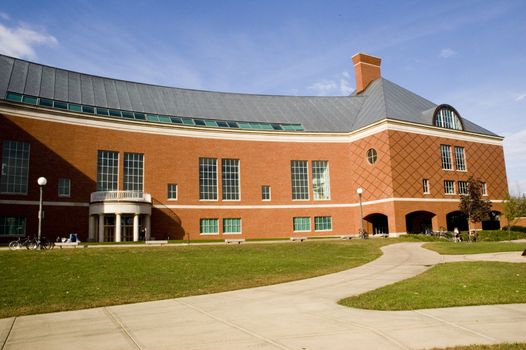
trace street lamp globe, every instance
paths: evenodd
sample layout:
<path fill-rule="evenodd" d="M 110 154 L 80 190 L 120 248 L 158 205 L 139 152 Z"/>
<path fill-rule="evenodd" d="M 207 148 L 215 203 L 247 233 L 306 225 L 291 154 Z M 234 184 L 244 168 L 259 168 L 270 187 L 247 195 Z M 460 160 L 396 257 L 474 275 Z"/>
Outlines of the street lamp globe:
<path fill-rule="evenodd" d="M 357 188 L 356 192 L 358 192 L 356 193 L 360 195 L 363 194 L 364 190 L 363 188 L 359 187 L 360 188 Z"/>
<path fill-rule="evenodd" d="M 47 183 L 47 179 L 44 177 L 39 177 L 37 181 L 38 185 L 41 186 L 45 186 Z"/>

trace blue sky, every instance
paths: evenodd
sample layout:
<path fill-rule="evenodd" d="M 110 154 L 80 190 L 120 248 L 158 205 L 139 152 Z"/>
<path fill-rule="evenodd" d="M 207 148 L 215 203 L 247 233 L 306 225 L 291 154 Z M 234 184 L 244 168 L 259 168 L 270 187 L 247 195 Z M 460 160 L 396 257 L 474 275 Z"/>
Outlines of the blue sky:
<path fill-rule="evenodd" d="M 526 1 L 457 0 L 453 1 L 311 1 L 307 0 L 173 1 L 28 1 L 0 2 L 0 52 L 50 65 L 103 76 L 170 86 L 211 90 L 271 94 L 312 95 L 347 95 L 354 89 L 354 72 L 350 58 L 355 52 L 363 51 L 382 58 L 382 76 L 436 103 L 448 103 L 454 106 L 462 116 L 505 137 L 505 151 L 511 192 L 526 191 Z"/>

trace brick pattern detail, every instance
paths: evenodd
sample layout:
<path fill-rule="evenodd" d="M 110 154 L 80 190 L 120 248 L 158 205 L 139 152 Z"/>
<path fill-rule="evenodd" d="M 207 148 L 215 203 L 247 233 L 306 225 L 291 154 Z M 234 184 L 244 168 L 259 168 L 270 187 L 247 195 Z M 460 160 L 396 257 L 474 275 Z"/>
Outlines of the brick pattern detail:
<path fill-rule="evenodd" d="M 505 168 L 503 150 L 501 146 L 462 141 L 394 131 L 389 131 L 389 137 L 392 159 L 393 192 L 395 197 L 414 198 L 458 198 L 458 181 L 466 181 L 471 175 L 487 183 L 489 199 L 503 199 L 508 189 Z M 442 170 L 440 148 L 441 143 L 453 146 L 461 146 L 465 148 L 467 171 L 450 171 Z M 451 196 L 444 195 L 443 180 L 451 180 L 455 181 L 457 195 Z M 425 177 L 430 180 L 430 194 L 424 196 L 422 186 L 422 181 Z M 452 154 L 453 167 L 455 168 L 455 158 Z"/>

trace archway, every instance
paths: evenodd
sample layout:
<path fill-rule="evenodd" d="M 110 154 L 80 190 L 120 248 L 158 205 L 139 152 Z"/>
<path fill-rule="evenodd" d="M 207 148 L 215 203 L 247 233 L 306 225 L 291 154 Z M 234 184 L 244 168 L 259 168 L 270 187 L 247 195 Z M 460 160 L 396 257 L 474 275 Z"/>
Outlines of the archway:
<path fill-rule="evenodd" d="M 446 216 L 447 226 L 447 230 L 449 231 L 453 231 L 456 227 L 460 231 L 467 231 L 468 229 L 468 221 L 466 216 L 460 211 L 455 211 L 448 213 Z"/>
<path fill-rule="evenodd" d="M 498 230 L 501 228 L 500 217 L 501 213 L 498 211 L 491 211 L 488 218 L 487 219 L 482 221 L 482 229 L 485 230 Z"/>
<path fill-rule="evenodd" d="M 436 214 L 426 211 L 414 211 L 406 215 L 406 233 L 424 233 L 432 230 L 432 219 Z"/>
<path fill-rule="evenodd" d="M 366 220 L 367 226 L 367 230 L 369 233 L 376 234 L 387 234 L 389 233 L 388 226 L 388 218 L 386 215 L 378 213 L 373 213 L 375 214 L 370 214 L 364 217 L 365 222 Z"/>

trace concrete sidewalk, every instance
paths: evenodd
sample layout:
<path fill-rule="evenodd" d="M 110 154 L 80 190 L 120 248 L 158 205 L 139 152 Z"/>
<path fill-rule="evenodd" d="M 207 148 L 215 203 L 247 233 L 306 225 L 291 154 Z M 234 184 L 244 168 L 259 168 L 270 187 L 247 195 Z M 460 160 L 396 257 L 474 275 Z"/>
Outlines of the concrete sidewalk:
<path fill-rule="evenodd" d="M 343 307 L 335 303 L 342 298 L 361 293 L 417 275 L 433 265 L 451 259 L 422 248 L 420 243 L 402 243 L 383 247 L 384 255 L 375 261 L 351 270 L 315 278 L 276 285 L 216 294 L 77 311 L 20 317 L 0 320 L 0 342 L 5 344 L 3 349 L 272 349 L 413 349 L 480 343 L 526 342 L 526 305 L 502 305 L 392 312 L 360 310 Z M 508 261 L 517 260 L 520 252 L 498 253 L 502 259 Z M 490 257 L 480 255 L 481 259 L 495 259 L 494 255 Z"/>

